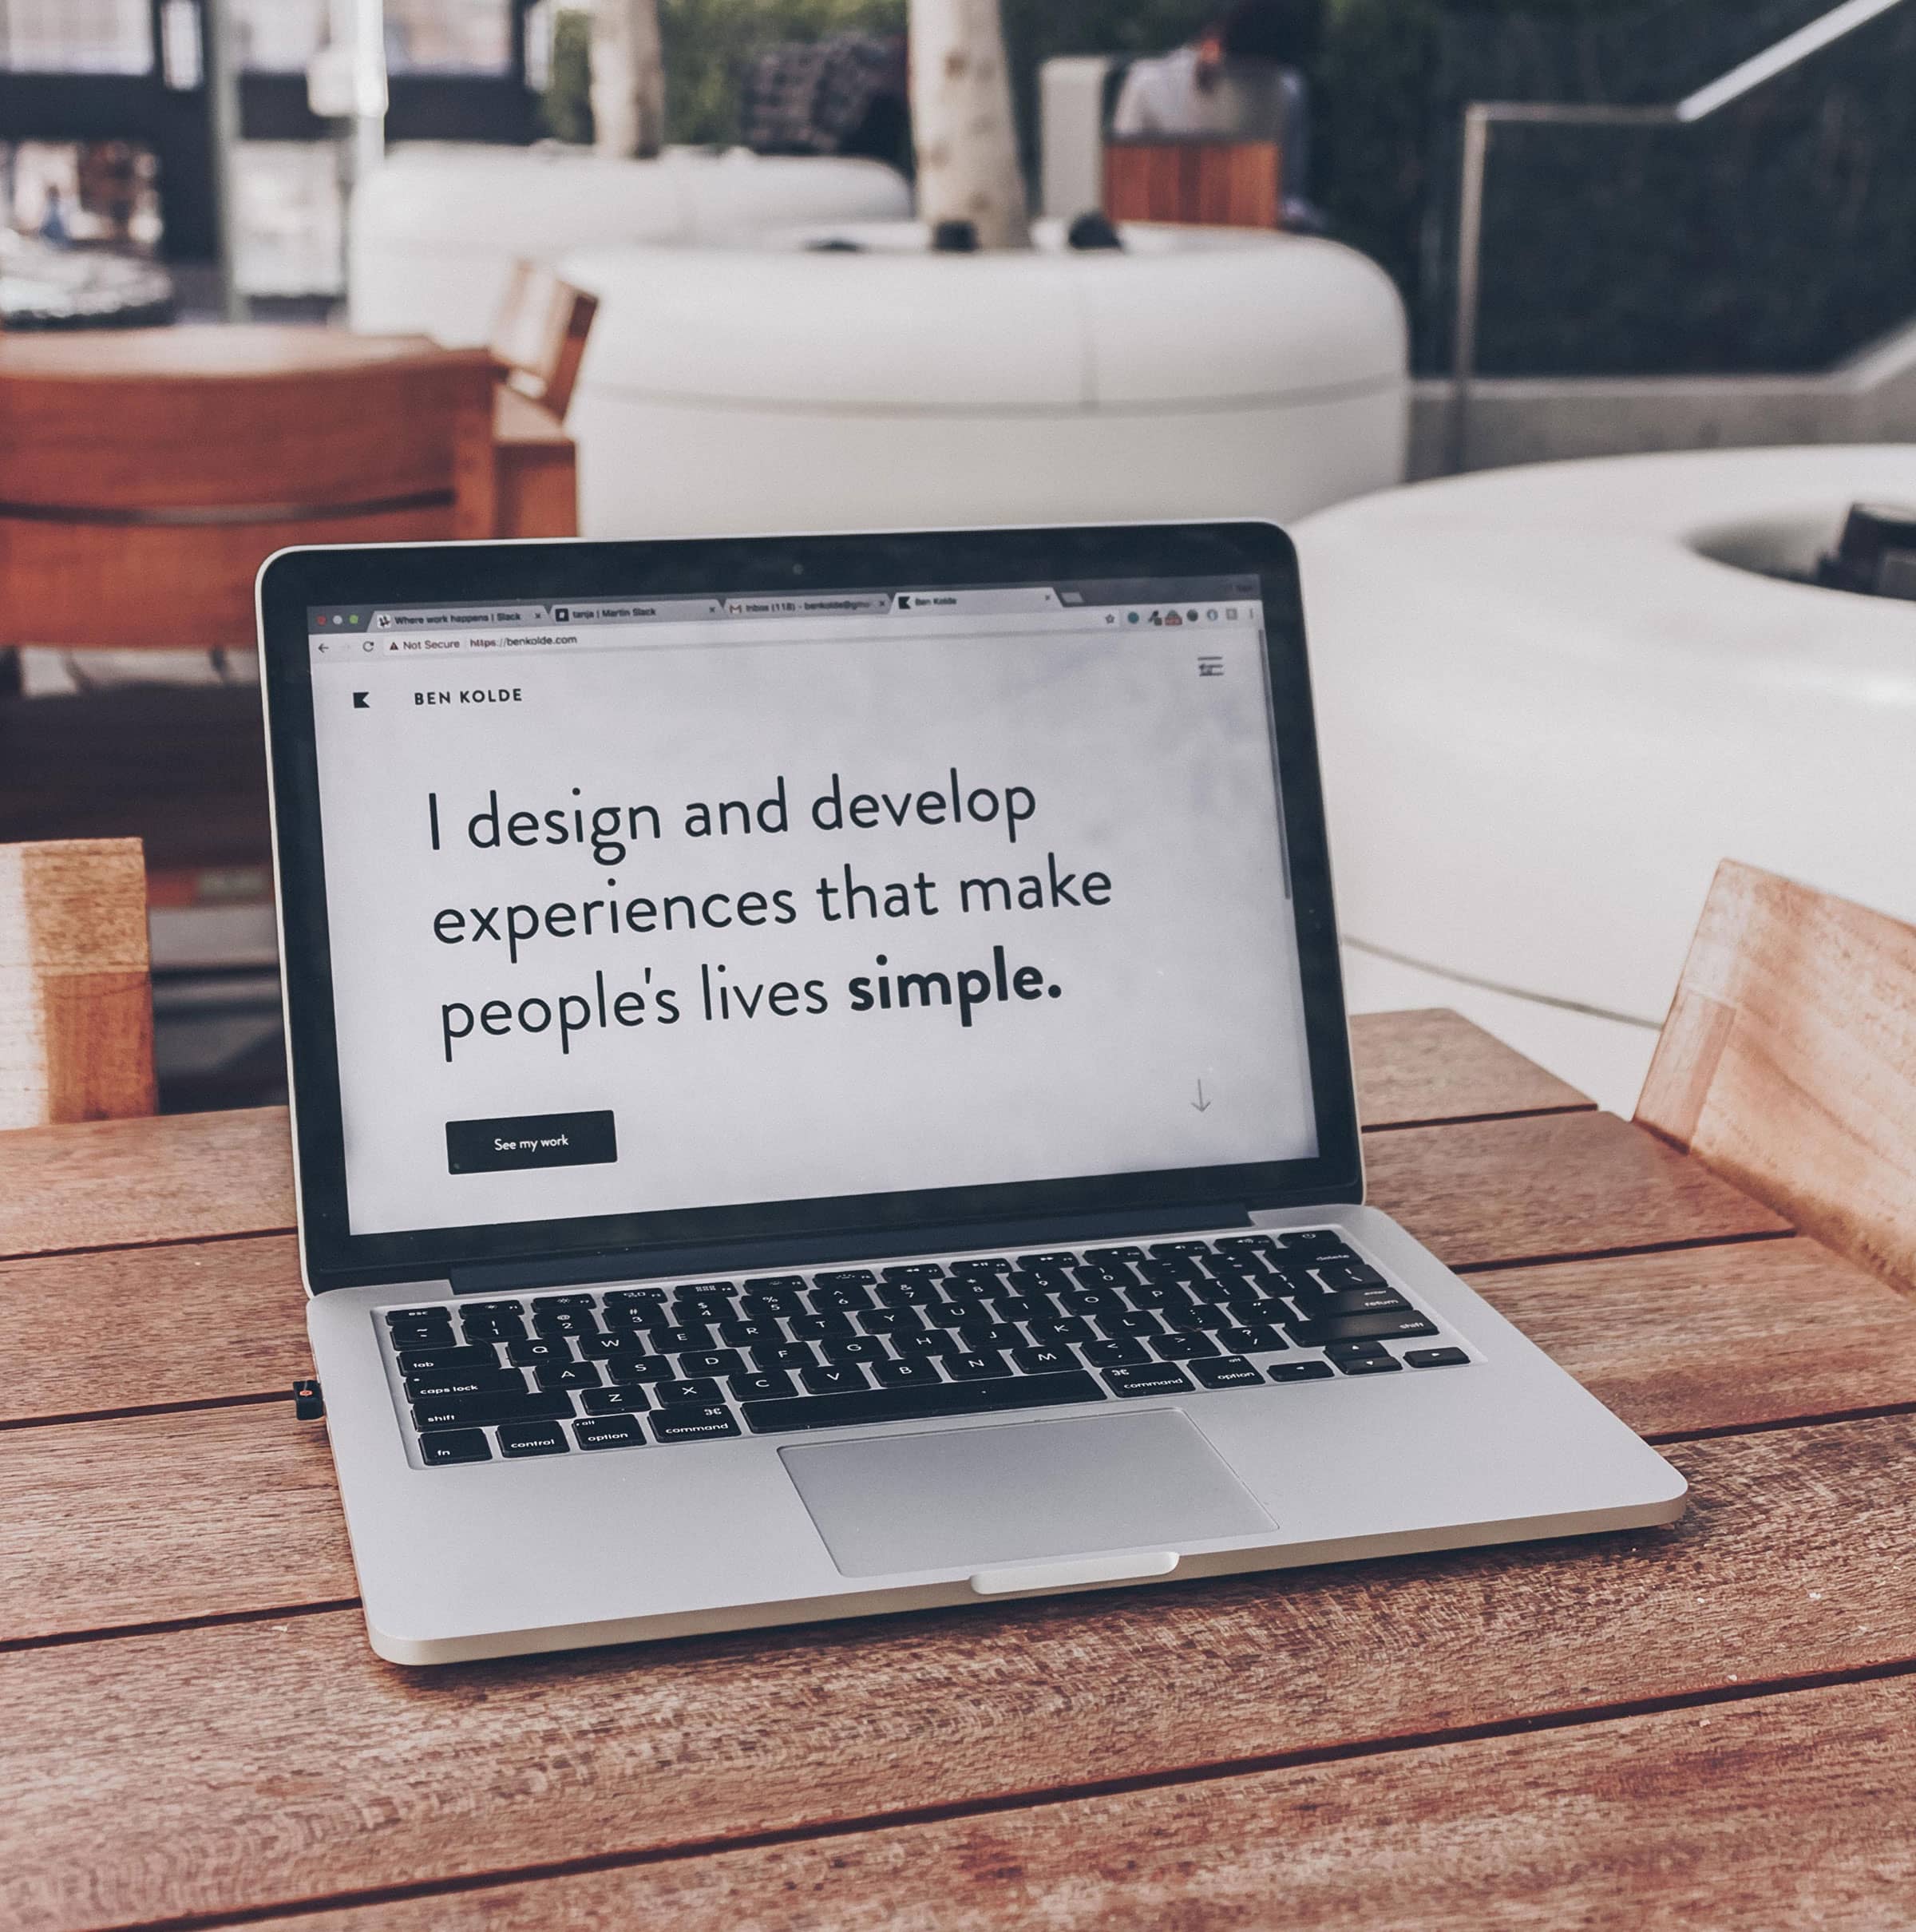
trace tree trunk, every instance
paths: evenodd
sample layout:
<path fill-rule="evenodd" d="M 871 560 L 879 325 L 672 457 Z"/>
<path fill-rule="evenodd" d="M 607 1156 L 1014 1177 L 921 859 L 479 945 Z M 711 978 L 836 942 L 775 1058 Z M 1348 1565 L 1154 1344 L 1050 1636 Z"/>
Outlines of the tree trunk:
<path fill-rule="evenodd" d="M 941 223 L 968 222 L 983 249 L 1023 248 L 1031 245 L 1024 192 L 997 0 L 909 0 L 910 94 L 917 166 L 917 201 L 921 218 L 935 228 Z"/>
<path fill-rule="evenodd" d="M 609 156 L 651 157 L 659 152 L 664 138 L 664 73 L 657 0 L 596 0 L 593 8 L 591 49 L 591 94 L 596 152 Z"/>

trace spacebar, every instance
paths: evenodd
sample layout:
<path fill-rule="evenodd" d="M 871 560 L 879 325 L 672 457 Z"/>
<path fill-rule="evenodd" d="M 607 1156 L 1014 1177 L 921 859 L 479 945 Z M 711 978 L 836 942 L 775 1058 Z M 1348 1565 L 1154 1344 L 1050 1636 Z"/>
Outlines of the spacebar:
<path fill-rule="evenodd" d="M 747 1401 L 739 1405 L 750 1429 L 758 1434 L 949 1416 L 984 1411 L 1023 1409 L 1105 1400 L 1105 1392 L 1091 1376 L 1081 1371 L 968 1381 L 949 1382 L 914 1388 L 882 1389 L 800 1398 Z"/>

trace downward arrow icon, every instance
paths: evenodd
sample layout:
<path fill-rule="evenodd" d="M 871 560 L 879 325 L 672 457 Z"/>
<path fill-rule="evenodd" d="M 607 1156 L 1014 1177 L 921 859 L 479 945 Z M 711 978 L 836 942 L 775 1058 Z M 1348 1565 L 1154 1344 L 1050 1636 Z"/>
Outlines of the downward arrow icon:
<path fill-rule="evenodd" d="M 1201 1079 L 1197 1082 L 1197 1099 L 1191 1103 L 1194 1110 L 1201 1113 L 1207 1111 L 1212 1103 L 1205 1098 Z"/>

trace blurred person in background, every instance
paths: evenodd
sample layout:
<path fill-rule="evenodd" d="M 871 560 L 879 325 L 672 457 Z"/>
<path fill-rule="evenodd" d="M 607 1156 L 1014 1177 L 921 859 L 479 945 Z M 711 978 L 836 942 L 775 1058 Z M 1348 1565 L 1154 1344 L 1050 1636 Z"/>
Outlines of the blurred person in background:
<path fill-rule="evenodd" d="M 1309 99 L 1302 69 L 1314 56 L 1321 27 L 1322 0 L 1240 0 L 1240 3 L 1186 44 L 1163 56 L 1136 60 L 1127 71 L 1114 110 L 1112 131 L 1116 137 L 1190 136 L 1225 141 L 1275 141 L 1281 148 L 1285 226 L 1315 232 L 1324 227 L 1322 215 L 1308 200 Z"/>

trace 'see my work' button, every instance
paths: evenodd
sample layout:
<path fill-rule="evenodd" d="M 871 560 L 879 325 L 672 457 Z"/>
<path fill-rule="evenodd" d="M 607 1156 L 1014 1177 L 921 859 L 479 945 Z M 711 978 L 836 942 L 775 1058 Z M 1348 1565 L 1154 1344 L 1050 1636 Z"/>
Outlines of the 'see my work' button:
<path fill-rule="evenodd" d="M 617 1159 L 614 1114 L 602 1111 L 447 1122 L 445 1127 L 449 1172 L 457 1174 L 609 1163 Z"/>

